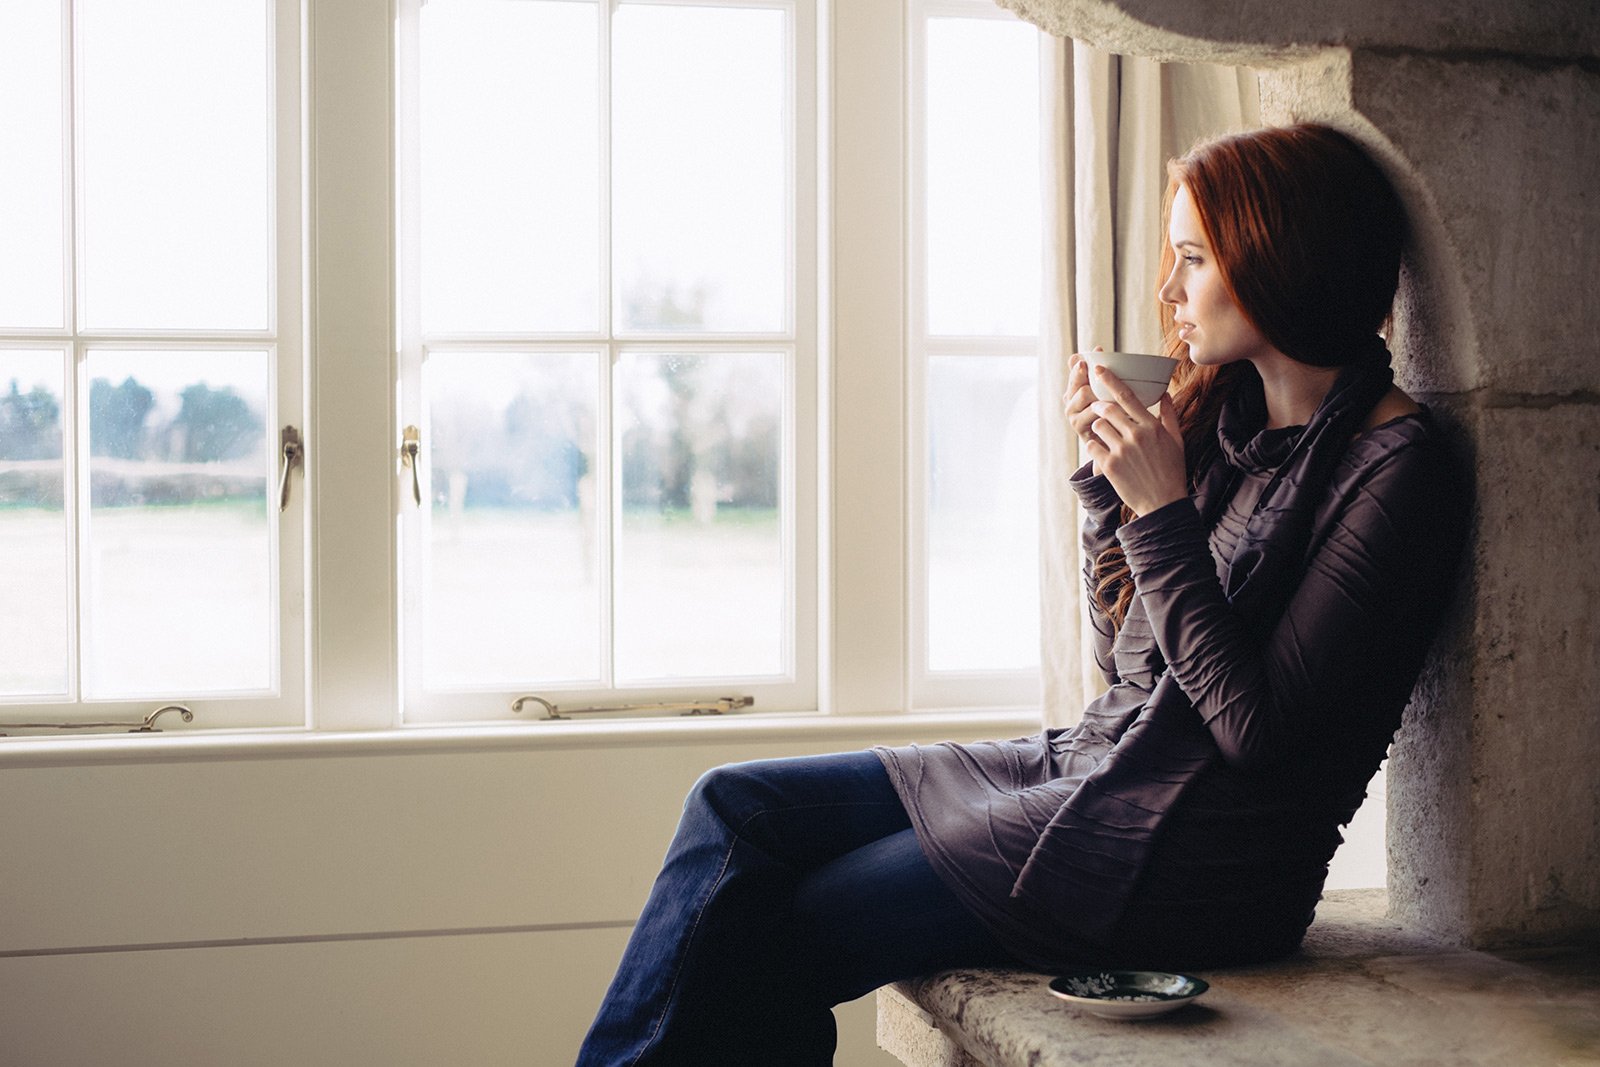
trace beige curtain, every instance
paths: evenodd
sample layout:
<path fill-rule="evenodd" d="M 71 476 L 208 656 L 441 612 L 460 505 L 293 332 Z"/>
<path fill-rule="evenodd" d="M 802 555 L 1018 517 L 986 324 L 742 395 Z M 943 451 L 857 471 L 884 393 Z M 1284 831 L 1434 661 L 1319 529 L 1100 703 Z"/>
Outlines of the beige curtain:
<path fill-rule="evenodd" d="M 1049 149 L 1044 153 L 1044 228 L 1050 242 L 1045 264 L 1040 380 L 1041 436 L 1043 710 L 1046 726 L 1069 725 L 1105 686 L 1093 660 L 1083 613 L 1078 508 L 1066 480 L 1082 461 L 1061 409 L 1067 356 L 1098 344 L 1109 350 L 1160 352 L 1155 296 L 1162 239 L 1161 201 L 1166 185 L 1165 162 L 1207 136 L 1259 125 L 1257 78 L 1253 71 L 1227 67 L 1163 63 L 1102 53 L 1071 40 L 1049 41 L 1043 119 Z"/>

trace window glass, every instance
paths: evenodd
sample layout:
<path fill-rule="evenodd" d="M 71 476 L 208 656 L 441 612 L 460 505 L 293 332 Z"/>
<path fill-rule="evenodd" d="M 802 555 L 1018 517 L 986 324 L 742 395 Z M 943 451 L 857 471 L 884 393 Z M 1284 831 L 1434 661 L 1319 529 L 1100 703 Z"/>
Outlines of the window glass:
<path fill-rule="evenodd" d="M 784 331 L 788 319 L 790 126 L 787 15 L 782 10 L 622 3 L 616 12 L 613 35 L 612 158 L 617 321 L 621 329 L 763 332 Z"/>
<path fill-rule="evenodd" d="M 776 352 L 719 352 L 713 355 L 630 351 L 618 362 L 615 419 L 621 491 L 617 578 L 617 675 L 623 680 L 775 675 L 786 667 L 786 521 L 783 508 L 785 358 Z"/>
<path fill-rule="evenodd" d="M 85 328 L 131 330 L 270 330 L 273 325 L 273 118 L 271 25 L 269 0 L 79 0 L 74 9 L 78 41 L 81 283 L 80 310 Z"/>
<path fill-rule="evenodd" d="M 450 351 L 430 353 L 425 372 L 430 492 L 425 516 L 425 687 L 440 689 L 598 679 L 602 676 L 601 590 L 605 567 L 599 535 L 599 356 L 595 353 Z"/>
<path fill-rule="evenodd" d="M 0 605 L 0 699 L 32 695 L 66 695 L 69 688 L 69 549 L 63 441 L 67 411 L 64 386 L 65 353 L 60 350 L 0 349 L 0 546 Z"/>
<path fill-rule="evenodd" d="M 0 101 L 4 102 L 4 119 L 0 125 L 0 187 L 0 327 L 60 328 L 65 326 L 64 235 L 62 16 L 60 0 L 8 0 L 0 6 Z"/>
<path fill-rule="evenodd" d="M 928 667 L 935 671 L 1036 669 L 1039 659 L 1037 368 L 1032 357 L 942 356 L 931 359 L 928 374 Z"/>
<path fill-rule="evenodd" d="M 275 596 L 272 533 L 276 511 L 267 509 L 267 486 L 274 467 L 268 432 L 270 351 L 125 350 L 91 349 L 86 360 L 89 503 L 83 559 L 84 689 L 90 699 L 263 690 L 272 685 Z"/>
<path fill-rule="evenodd" d="M 588 2 L 433 0 L 422 7 L 420 40 L 421 318 L 425 334 L 594 330 L 599 328 L 601 264 L 598 8 Z"/>
<path fill-rule="evenodd" d="M 1038 29 L 1014 19 L 941 17 L 928 19 L 926 72 L 927 326 L 929 334 L 968 336 L 1033 336 L 1038 330 L 1040 280 L 1039 99 Z"/>

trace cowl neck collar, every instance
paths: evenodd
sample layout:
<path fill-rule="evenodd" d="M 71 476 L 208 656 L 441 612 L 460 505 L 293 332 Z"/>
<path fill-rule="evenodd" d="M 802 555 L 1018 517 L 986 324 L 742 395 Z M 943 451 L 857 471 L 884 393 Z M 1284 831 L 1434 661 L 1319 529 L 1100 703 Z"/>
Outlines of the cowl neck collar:
<path fill-rule="evenodd" d="M 1375 335 L 1341 371 L 1306 426 L 1267 430 L 1263 382 L 1251 367 L 1235 384 L 1219 415 L 1218 434 L 1221 456 L 1199 486 L 1197 503 L 1211 526 L 1244 472 L 1273 471 L 1242 536 L 1227 575 L 1226 592 L 1231 602 L 1263 626 L 1270 627 L 1282 609 L 1285 590 L 1295 585 L 1287 576 L 1302 563 L 1314 511 L 1328 488 L 1337 464 L 1371 410 L 1393 385 L 1389 351 Z"/>
<path fill-rule="evenodd" d="M 1264 418 L 1255 424 L 1261 427 L 1252 431 L 1229 420 L 1229 411 L 1225 409 L 1219 421 L 1218 438 L 1222 454 L 1231 466 L 1244 473 L 1256 473 L 1276 469 L 1291 453 L 1306 429 L 1304 425 L 1268 429 L 1263 426 Z"/>
<path fill-rule="evenodd" d="M 1262 381 L 1252 367 L 1244 371 L 1220 411 L 1217 434 L 1220 450 L 1229 465 L 1246 474 L 1276 469 L 1299 450 L 1303 441 L 1308 445 L 1333 431 L 1342 432 L 1348 427 L 1348 437 L 1354 435 L 1364 417 L 1393 384 L 1389 352 L 1377 336 L 1363 346 L 1354 361 L 1343 368 L 1307 424 L 1266 429 L 1267 412 Z"/>

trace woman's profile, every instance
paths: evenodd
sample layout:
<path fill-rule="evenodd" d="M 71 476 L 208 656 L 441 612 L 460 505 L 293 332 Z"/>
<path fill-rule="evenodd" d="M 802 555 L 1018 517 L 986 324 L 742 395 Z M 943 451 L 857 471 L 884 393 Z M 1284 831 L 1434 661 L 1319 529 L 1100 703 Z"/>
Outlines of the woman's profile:
<path fill-rule="evenodd" d="M 1394 386 L 1383 329 L 1397 288 L 1406 219 L 1393 188 L 1357 143 L 1327 126 L 1299 125 L 1218 138 L 1169 163 L 1168 226 L 1158 298 L 1174 374 L 1172 389 L 1149 411 L 1113 376 L 1101 381 L 1117 401 L 1094 400 L 1084 358 L 1073 356 L 1063 412 L 1090 460 L 1070 479 L 1084 510 L 1085 583 L 1098 665 L 1108 686 L 1073 727 L 1003 742 L 903 747 L 718 767 L 695 784 L 660 874 L 580 1055 L 580 1064 L 814 1064 L 830 1062 L 835 1041 L 831 1008 L 891 981 L 949 967 L 986 965 L 1199 968 L 1266 960 L 1294 951 L 1311 921 L 1334 850 L 1394 735 L 1449 597 L 1469 509 L 1465 483 L 1429 412 Z"/>

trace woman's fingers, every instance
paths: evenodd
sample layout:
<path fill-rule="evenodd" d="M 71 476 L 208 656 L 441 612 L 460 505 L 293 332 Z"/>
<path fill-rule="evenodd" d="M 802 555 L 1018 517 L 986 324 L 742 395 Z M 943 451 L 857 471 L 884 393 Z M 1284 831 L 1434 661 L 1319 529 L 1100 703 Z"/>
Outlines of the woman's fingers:
<path fill-rule="evenodd" d="M 1116 401 L 1098 400 L 1089 407 L 1095 418 L 1090 426 L 1099 443 L 1086 449 L 1124 501 L 1138 516 L 1181 497 L 1185 490 L 1183 446 L 1175 409 L 1169 398 L 1163 397 L 1156 416 L 1143 407 L 1125 383 L 1106 373 L 1096 384 Z"/>
<path fill-rule="evenodd" d="M 1158 414 L 1160 422 L 1163 428 L 1175 441 L 1182 442 L 1183 438 L 1181 426 L 1175 406 L 1169 393 L 1163 392 L 1159 401 Z"/>
<path fill-rule="evenodd" d="M 1087 366 L 1081 355 L 1074 354 L 1068 376 L 1067 389 L 1063 396 L 1063 406 L 1070 427 L 1080 439 L 1087 439 L 1091 433 L 1090 428 L 1096 417 L 1091 407 L 1095 400 L 1088 383 Z"/>
<path fill-rule="evenodd" d="M 1094 367 L 1093 372 L 1097 377 L 1103 391 L 1108 392 L 1121 407 L 1132 416 L 1136 418 L 1147 414 L 1145 406 L 1140 404 L 1135 394 L 1115 373 L 1104 367 Z"/>

